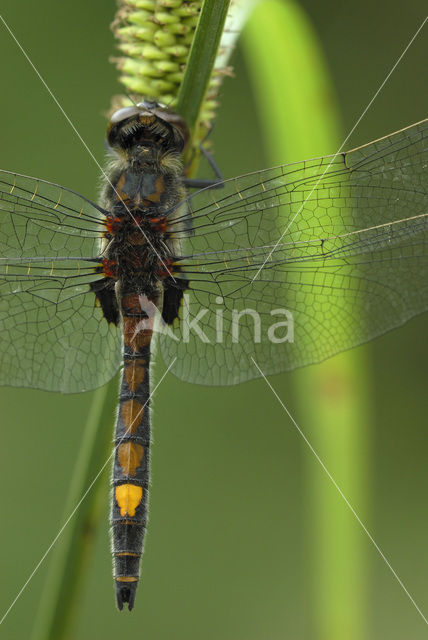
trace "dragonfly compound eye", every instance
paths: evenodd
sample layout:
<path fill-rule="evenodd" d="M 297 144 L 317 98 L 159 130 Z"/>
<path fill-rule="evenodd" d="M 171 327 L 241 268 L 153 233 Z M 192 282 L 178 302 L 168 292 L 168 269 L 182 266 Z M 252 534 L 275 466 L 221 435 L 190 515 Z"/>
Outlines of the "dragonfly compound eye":
<path fill-rule="evenodd" d="M 118 110 L 114 112 L 110 119 L 110 124 L 115 124 L 134 116 L 138 114 L 141 110 L 136 106 L 128 106 L 130 107 L 125 107 Z"/>

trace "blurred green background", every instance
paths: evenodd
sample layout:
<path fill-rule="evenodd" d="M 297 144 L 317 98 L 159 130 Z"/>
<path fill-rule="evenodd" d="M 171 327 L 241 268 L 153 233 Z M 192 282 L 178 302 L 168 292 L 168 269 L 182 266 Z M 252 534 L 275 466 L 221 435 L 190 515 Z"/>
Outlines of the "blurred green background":
<path fill-rule="evenodd" d="M 317 566 L 312 557 L 319 533 L 313 525 L 311 483 L 318 472 L 320 484 L 329 482 L 263 380 L 225 389 L 190 386 L 169 376 L 160 386 L 153 404 L 152 478 L 150 524 L 135 611 L 119 614 L 114 607 L 107 520 L 108 472 L 101 480 L 105 485 L 105 510 L 75 617 L 75 637 L 84 640 L 132 635 L 153 640 L 203 638 L 323 640 L 315 617 Z M 365 504 L 354 503 L 374 537 L 421 609 L 427 613 L 428 538 L 426 414 L 427 362 L 426 317 L 421 317 L 360 349 L 367 361 L 373 427 L 366 435 Z M 68 396 L 7 388 L 0 391 L 2 501 L 0 611 L 1 617 L 49 545 L 63 521 L 64 504 L 92 395 Z M 115 11 L 114 1 L 60 3 L 49 0 L 12 2 L 3 0 L 3 16 L 98 160 L 103 163 L 105 117 L 112 95 L 121 91 L 109 58 L 116 52 L 109 26 Z M 360 3 L 302 1 L 322 44 L 329 65 L 345 132 L 349 131 L 424 18 L 423 1 Z M 1 28 L 1 87 L 0 166 L 64 184 L 95 200 L 100 173 L 7 32 Z M 366 587 L 362 638 L 417 639 L 426 637 L 426 625 L 332 486 L 332 510 L 345 511 L 359 538 L 358 561 L 363 563 Z M 346 146 L 352 148 L 424 118 L 427 114 L 426 58 L 427 27 L 411 47 Z M 266 166 L 249 84 L 239 53 L 234 58 L 236 78 L 225 82 L 214 136 L 215 156 L 226 177 Z M 28 639 L 47 572 L 49 557 L 34 577 L 0 628 L 0 638 Z M 306 428 L 294 388 L 302 372 L 273 377 L 272 383 L 304 432 Z M 324 460 L 334 474 L 335 460 Z M 164 364 L 159 363 L 155 375 L 159 380 Z"/>

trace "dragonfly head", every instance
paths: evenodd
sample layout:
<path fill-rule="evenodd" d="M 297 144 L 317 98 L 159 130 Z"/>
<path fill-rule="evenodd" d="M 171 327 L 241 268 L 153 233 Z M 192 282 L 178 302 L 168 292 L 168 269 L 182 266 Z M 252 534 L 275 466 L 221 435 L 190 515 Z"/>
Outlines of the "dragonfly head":
<path fill-rule="evenodd" d="M 122 155 L 129 156 L 150 156 L 159 151 L 163 152 L 182 153 L 189 138 L 189 133 L 187 125 L 181 117 L 171 110 L 155 102 L 146 101 L 136 105 L 119 109 L 112 115 L 107 130 L 107 141 L 110 148 Z"/>

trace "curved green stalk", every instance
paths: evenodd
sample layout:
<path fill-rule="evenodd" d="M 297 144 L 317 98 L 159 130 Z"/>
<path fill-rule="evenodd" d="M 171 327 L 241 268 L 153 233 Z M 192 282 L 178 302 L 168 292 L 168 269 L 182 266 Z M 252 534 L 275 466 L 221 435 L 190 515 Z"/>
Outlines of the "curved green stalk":
<path fill-rule="evenodd" d="M 272 165 L 336 152 L 341 142 L 340 127 L 331 84 L 321 51 L 309 22 L 297 4 L 291 1 L 267 0 L 258 4 L 243 33 L 244 50 L 260 116 L 260 126 L 265 134 L 267 154 Z M 366 561 L 364 554 L 364 534 L 334 487 L 310 452 L 306 452 L 307 485 L 309 505 L 308 539 L 313 579 L 313 623 L 315 630 L 311 637 L 332 640 L 357 640 L 366 637 L 365 621 Z M 354 350 L 333 358 L 325 363 L 298 371 L 289 378 L 294 380 L 299 406 L 297 421 L 339 485 L 359 513 L 366 508 L 368 403 L 366 383 L 367 375 L 362 352 Z"/>
<path fill-rule="evenodd" d="M 177 110 L 187 123 L 191 131 L 195 129 L 200 119 L 204 101 L 214 66 L 229 7 L 230 0 L 205 0 L 203 4 L 200 18 L 190 52 L 183 80 L 180 87 L 177 102 Z"/>
<path fill-rule="evenodd" d="M 31 640 L 61 640 L 69 636 L 69 628 L 72 623 L 79 592 L 89 561 L 97 526 L 103 517 L 108 484 L 107 479 L 111 465 L 109 464 L 115 407 L 117 403 L 118 386 L 117 375 L 111 382 L 94 392 L 94 396 L 84 433 L 84 437 L 74 471 L 64 516 L 64 530 L 56 544 L 45 585 Z"/>

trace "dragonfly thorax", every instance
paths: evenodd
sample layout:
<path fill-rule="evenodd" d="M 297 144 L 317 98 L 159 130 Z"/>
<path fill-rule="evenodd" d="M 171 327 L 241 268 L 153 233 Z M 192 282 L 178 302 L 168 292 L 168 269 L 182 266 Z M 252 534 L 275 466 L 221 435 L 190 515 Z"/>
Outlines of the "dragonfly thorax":
<path fill-rule="evenodd" d="M 143 103 L 135 106 L 120 109 L 112 115 L 107 131 L 107 141 L 115 156 L 110 166 L 110 172 L 102 197 L 103 207 L 115 216 L 127 213 L 131 219 L 135 216 L 160 217 L 186 197 L 183 185 L 183 169 L 181 161 L 181 155 L 188 139 L 188 129 L 183 119 L 173 112 L 155 103 Z"/>

